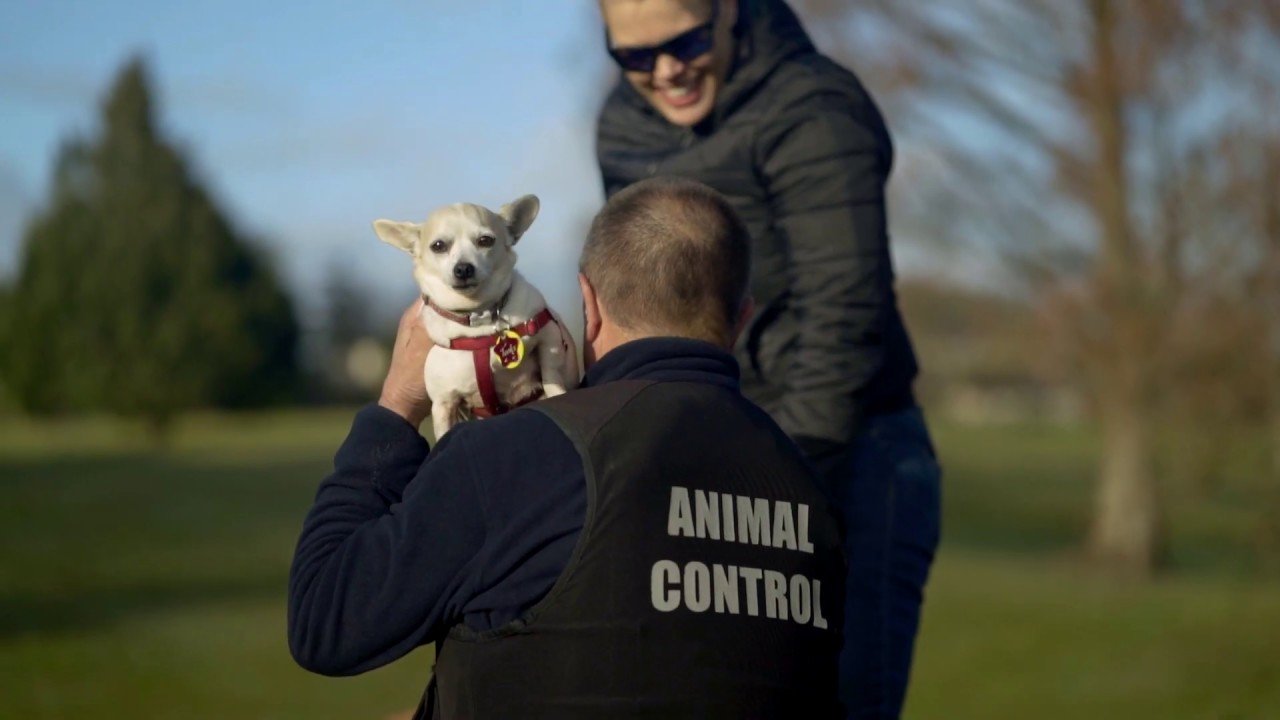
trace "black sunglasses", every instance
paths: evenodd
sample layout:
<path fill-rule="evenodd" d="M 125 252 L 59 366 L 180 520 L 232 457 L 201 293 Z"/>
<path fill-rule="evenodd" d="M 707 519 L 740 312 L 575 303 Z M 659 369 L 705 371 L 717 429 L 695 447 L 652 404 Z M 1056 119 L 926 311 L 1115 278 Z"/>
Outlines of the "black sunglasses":
<path fill-rule="evenodd" d="M 652 72 L 660 55 L 669 55 L 682 62 L 688 62 L 710 52 L 714 43 L 714 26 L 717 19 L 720 1 L 713 0 L 711 16 L 708 21 L 676 36 L 657 46 L 641 47 L 614 47 L 610 44 L 606 27 L 606 44 L 610 55 L 619 66 L 625 70 L 636 72 Z"/>

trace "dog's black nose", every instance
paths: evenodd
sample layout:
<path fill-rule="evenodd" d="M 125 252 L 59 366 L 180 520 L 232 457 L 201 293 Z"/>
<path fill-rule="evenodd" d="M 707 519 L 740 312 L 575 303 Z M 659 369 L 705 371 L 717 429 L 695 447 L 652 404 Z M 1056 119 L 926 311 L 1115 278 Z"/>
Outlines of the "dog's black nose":
<path fill-rule="evenodd" d="M 453 269 L 453 274 L 456 279 L 461 280 L 468 280 L 474 278 L 475 274 L 475 268 L 473 264 L 469 263 L 458 263 Z"/>

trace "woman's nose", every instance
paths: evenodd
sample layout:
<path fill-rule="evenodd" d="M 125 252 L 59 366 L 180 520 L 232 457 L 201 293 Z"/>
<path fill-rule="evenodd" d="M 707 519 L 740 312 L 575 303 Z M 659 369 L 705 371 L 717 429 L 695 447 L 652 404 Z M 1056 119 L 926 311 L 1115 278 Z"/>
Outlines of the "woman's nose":
<path fill-rule="evenodd" d="M 662 82 L 670 82 L 678 78 L 685 68 L 685 64 L 673 56 L 666 54 L 660 54 L 656 60 L 654 70 L 654 80 Z"/>

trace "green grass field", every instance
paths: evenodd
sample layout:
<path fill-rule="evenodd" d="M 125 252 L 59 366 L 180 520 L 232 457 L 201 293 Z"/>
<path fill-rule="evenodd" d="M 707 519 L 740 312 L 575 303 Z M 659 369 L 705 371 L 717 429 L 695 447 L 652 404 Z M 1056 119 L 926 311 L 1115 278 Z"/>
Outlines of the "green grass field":
<path fill-rule="evenodd" d="M 293 665 L 284 642 L 286 570 L 301 519 L 349 420 L 349 411 L 195 417 L 182 423 L 166 449 L 154 450 L 137 428 L 107 420 L 37 425 L 0 418 L 0 718 L 378 718 L 413 705 L 427 677 L 431 658 L 425 651 L 359 678 L 335 680 L 312 676 Z M 1042 427 L 970 428 L 940 426 L 936 436 L 946 470 L 944 543 L 930 587 L 907 716 L 918 718 L 1280 718 L 1280 581 L 1267 577 L 1255 559 L 1260 510 L 1242 478 L 1211 489 L 1170 493 L 1172 571 L 1150 583 L 1121 582 L 1089 571 L 1072 552 L 1087 520 L 1092 438 L 1081 430 Z"/>

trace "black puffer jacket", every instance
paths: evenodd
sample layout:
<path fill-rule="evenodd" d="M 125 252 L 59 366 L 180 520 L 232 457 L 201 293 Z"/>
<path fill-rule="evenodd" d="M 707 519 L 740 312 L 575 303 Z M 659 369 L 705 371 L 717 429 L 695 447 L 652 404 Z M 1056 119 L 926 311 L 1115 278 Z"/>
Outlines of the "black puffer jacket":
<path fill-rule="evenodd" d="M 893 157 L 891 140 L 878 108 L 854 75 L 817 52 L 793 12 L 780 0 L 740 0 L 737 60 L 709 118 L 692 130 L 667 123 L 623 78 L 611 92 L 599 117 L 597 152 L 607 195 L 653 175 L 678 175 L 704 182 L 727 196 L 748 225 L 753 237 L 752 290 L 758 310 L 738 349 L 745 393 L 766 408 L 786 431 L 814 455 L 848 442 L 864 416 L 909 405 L 917 364 L 896 303 L 887 235 L 884 192 Z"/>

